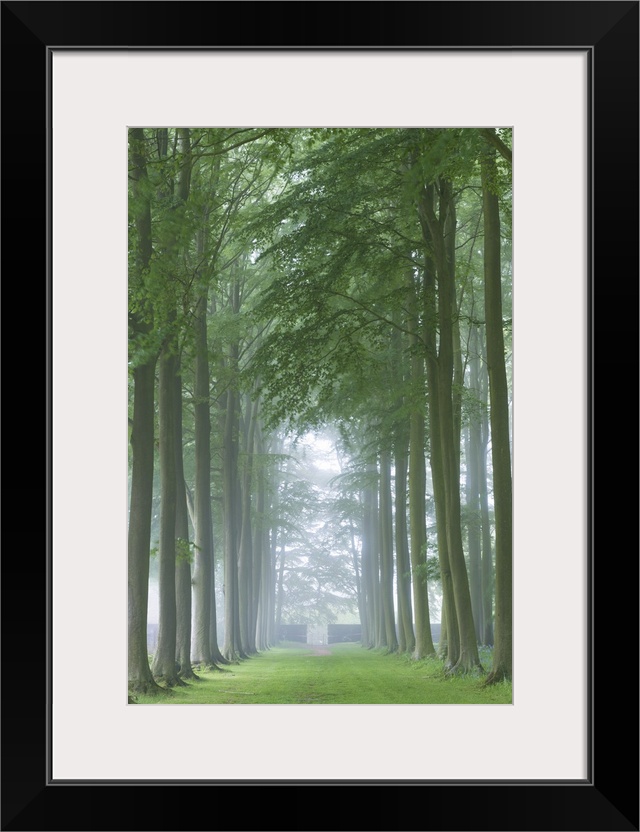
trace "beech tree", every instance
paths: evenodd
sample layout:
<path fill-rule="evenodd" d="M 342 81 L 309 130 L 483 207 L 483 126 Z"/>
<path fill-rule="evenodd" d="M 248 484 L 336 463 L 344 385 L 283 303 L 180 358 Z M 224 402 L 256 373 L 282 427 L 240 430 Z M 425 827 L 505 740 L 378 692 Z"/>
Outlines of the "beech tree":
<path fill-rule="evenodd" d="M 150 282 L 150 266 L 152 254 L 151 219 L 151 195 L 147 167 L 147 153 L 144 132 L 141 128 L 132 128 L 129 133 L 130 179 L 131 184 L 130 207 L 129 322 L 130 364 L 133 383 L 133 414 L 131 420 L 131 470 L 128 539 L 128 668 L 129 688 L 132 693 L 147 693 L 158 689 L 150 670 L 147 649 L 147 625 L 149 566 L 151 543 L 151 514 L 153 495 L 154 440 L 154 392 L 157 349 L 153 340 L 153 294 Z"/>
<path fill-rule="evenodd" d="M 496 585 L 495 644 L 492 669 L 487 681 L 491 683 L 512 677 L 512 484 L 508 392 L 504 348 L 500 243 L 500 220 L 494 153 L 487 151 L 482 158 L 482 176 L 485 232 L 484 248 L 485 302 L 487 325 L 487 361 L 489 377 L 490 416 L 496 524 L 496 560 L 495 581 Z"/>

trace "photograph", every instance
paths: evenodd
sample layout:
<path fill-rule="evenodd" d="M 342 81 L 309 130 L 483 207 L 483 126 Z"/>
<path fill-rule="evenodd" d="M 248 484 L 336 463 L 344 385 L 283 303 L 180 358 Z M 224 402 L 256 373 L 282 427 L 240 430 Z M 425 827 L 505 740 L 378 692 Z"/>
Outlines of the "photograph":
<path fill-rule="evenodd" d="M 5 388 L 30 406 L 34 385 L 23 360 L 41 338 L 44 431 L 30 431 L 5 489 L 5 518 L 29 516 L 3 556 L 3 755 L 0 829 L 10 832 L 135 832 L 183 829 L 477 832 L 638 832 L 638 686 L 628 659 L 638 652 L 637 500 L 628 483 L 629 356 L 637 355 L 639 15 L 638 0 L 389 3 L 85 2 L 2 0 L 5 311 L 25 317 L 23 345 L 4 362 Z M 42 542 L 30 534 L 37 507 L 45 520 Z M 45 466 L 42 494 L 32 472 Z"/>
<path fill-rule="evenodd" d="M 512 328 L 511 201 L 512 131 L 508 128 L 131 128 L 128 133 L 128 357 L 130 442 L 128 540 L 128 704 L 511 704 L 512 700 Z"/>

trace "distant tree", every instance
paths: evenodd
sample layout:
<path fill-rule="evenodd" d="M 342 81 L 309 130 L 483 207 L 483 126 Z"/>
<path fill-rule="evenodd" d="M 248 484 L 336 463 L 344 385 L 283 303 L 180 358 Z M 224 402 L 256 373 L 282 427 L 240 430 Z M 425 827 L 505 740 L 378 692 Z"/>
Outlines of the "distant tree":
<path fill-rule="evenodd" d="M 176 660 L 180 679 L 197 679 L 192 667 L 191 654 L 192 608 L 192 577 L 191 566 L 192 552 L 190 542 L 189 519 L 184 471 L 182 431 L 182 376 L 177 374 L 174 381 L 175 387 L 174 401 L 176 428 L 174 442 L 176 477 L 176 519 L 175 523 L 176 545 L 176 571 L 175 575 L 176 591 Z"/>
<path fill-rule="evenodd" d="M 380 594 L 382 606 L 383 632 L 383 639 L 382 643 L 389 652 L 395 652 L 398 648 L 398 642 L 395 623 L 393 591 L 394 568 L 393 561 L 393 534 L 391 480 L 391 465 L 390 452 L 383 447 L 380 454 L 380 547 Z"/>

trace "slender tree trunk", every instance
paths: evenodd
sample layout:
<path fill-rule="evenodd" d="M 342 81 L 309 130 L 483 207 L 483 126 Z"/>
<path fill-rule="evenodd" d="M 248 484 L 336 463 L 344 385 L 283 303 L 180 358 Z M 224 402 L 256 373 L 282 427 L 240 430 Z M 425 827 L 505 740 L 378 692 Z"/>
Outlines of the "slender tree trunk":
<path fill-rule="evenodd" d="M 270 580 L 268 588 L 269 593 L 267 610 L 268 622 L 268 644 L 275 645 L 278 640 L 278 634 L 276 614 L 277 555 L 278 535 L 278 529 L 274 528 L 270 537 Z"/>
<path fill-rule="evenodd" d="M 380 547 L 381 559 L 380 564 L 382 607 L 384 622 L 384 644 L 389 652 L 396 652 L 398 648 L 398 643 L 395 624 L 393 583 L 394 574 L 393 553 L 393 529 L 391 483 L 391 463 L 389 450 L 383 449 L 380 455 L 380 515 L 381 543 Z"/>
<path fill-rule="evenodd" d="M 263 571 L 263 576 L 261 598 L 261 620 L 267 646 L 273 646 L 277 640 L 277 632 L 275 628 L 276 620 L 276 558 L 279 523 L 279 492 L 280 470 L 279 465 L 275 465 L 270 478 L 271 505 L 270 509 L 271 519 L 271 526 L 264 552 L 265 564 Z M 275 446 L 272 451 L 277 454 L 282 450 L 280 441 L 276 439 Z"/>
<path fill-rule="evenodd" d="M 470 329 L 469 342 L 469 392 L 476 398 L 477 404 L 474 404 L 470 416 L 466 447 L 467 472 L 466 489 L 466 511 L 469 558 L 469 576 L 473 613 L 478 643 L 484 644 L 484 615 L 481 552 L 480 469 L 481 439 L 480 418 L 479 348 L 477 326 L 473 324 Z"/>
<path fill-rule="evenodd" d="M 443 596 L 441 623 L 441 636 L 438 647 L 438 653 L 445 660 L 448 670 L 456 665 L 460 656 L 460 641 L 449 552 L 447 505 L 441 434 L 440 384 L 439 379 L 440 372 L 436 336 L 438 321 L 438 311 L 435 276 L 435 268 L 432 256 L 432 231 L 427 216 L 431 217 L 433 213 L 434 188 L 431 184 L 423 191 L 419 212 L 425 246 L 425 263 L 423 288 L 425 356 L 428 396 L 429 440 L 430 460 L 435 505 L 437 544 Z"/>
<path fill-rule="evenodd" d="M 483 344 L 481 344 L 483 359 L 480 377 L 481 381 L 481 398 L 483 406 L 482 414 L 479 456 L 479 470 L 480 502 L 482 537 L 482 588 L 484 629 L 483 636 L 483 644 L 493 647 L 494 641 L 493 618 L 493 577 L 494 573 L 493 558 L 493 548 L 488 500 L 488 487 L 487 454 L 489 437 L 488 412 L 488 379 Z"/>
<path fill-rule="evenodd" d="M 409 500 L 410 540 L 410 553 L 413 593 L 413 604 L 415 620 L 415 643 L 413 658 L 418 660 L 435 654 L 430 623 L 430 616 L 426 572 L 426 548 L 427 542 L 425 497 L 426 493 L 425 434 L 424 406 L 424 387 L 425 383 L 424 360 L 418 349 L 415 317 L 409 317 L 408 324 L 410 331 L 412 398 L 418 403 L 411 409 L 409 432 Z"/>
<path fill-rule="evenodd" d="M 189 523 L 183 461 L 182 434 L 182 381 L 180 375 L 176 375 L 174 404 L 175 408 L 175 457 L 177 494 L 176 499 L 176 525 L 175 532 L 179 547 L 176 560 L 176 661 L 178 665 L 180 678 L 185 679 L 198 679 L 191 667 L 192 592 L 189 535 Z"/>
<path fill-rule="evenodd" d="M 487 680 L 489 684 L 512 677 L 512 486 L 509 420 L 508 388 L 504 352 L 504 341 L 502 317 L 502 289 L 500 255 L 500 226 L 498 197 L 492 191 L 495 169 L 492 153 L 482 158 L 484 229 L 485 312 L 487 325 L 487 356 L 489 384 L 492 458 L 494 496 L 496 555 L 495 582 L 496 591 L 495 628 L 495 642 L 492 668 Z"/>
<path fill-rule="evenodd" d="M 133 693 L 146 694 L 160 689 L 153 678 L 149 664 L 147 644 L 147 623 L 151 518 L 153 493 L 154 439 L 154 396 L 155 380 L 154 361 L 135 367 L 133 372 L 134 384 L 134 398 L 133 425 L 131 434 L 132 464 L 130 503 L 130 515 L 128 533 L 128 678 L 129 690 Z"/>
<path fill-rule="evenodd" d="M 438 299 L 440 334 L 438 357 L 439 398 L 442 448 L 447 511 L 447 535 L 460 642 L 460 656 L 457 663 L 451 668 L 453 672 L 468 672 L 480 666 L 461 531 L 460 486 L 460 437 L 453 383 L 454 361 L 453 317 L 456 312 L 455 303 L 455 264 L 447 250 L 447 243 L 455 235 L 455 218 L 453 200 L 449 183 L 441 182 L 441 219 L 437 229 L 444 233 L 442 237 L 432 234 L 435 244 L 438 281 Z"/>
<path fill-rule="evenodd" d="M 284 574 L 286 559 L 286 547 L 284 537 L 281 531 L 280 550 L 277 581 L 276 598 L 276 608 L 275 623 L 276 639 L 280 641 L 280 630 L 282 622 L 282 614 L 284 595 Z"/>
<path fill-rule="evenodd" d="M 257 652 L 266 649 L 266 643 L 264 637 L 264 631 L 260 621 L 260 603 L 263 580 L 263 571 L 265 563 L 264 553 L 265 549 L 266 525 L 265 511 L 266 505 L 266 487 L 264 461 L 266 453 L 261 424 L 256 424 L 256 453 L 258 457 L 258 463 L 256 473 L 256 513 L 254 529 L 253 554 L 253 586 L 250 615 L 250 629 L 255 635 L 255 645 Z"/>
<path fill-rule="evenodd" d="M 249 655 L 257 653 L 252 611 L 254 571 L 253 553 L 252 502 L 253 464 L 256 421 L 257 417 L 257 400 L 252 403 L 248 395 L 245 404 L 245 459 L 242 473 L 241 492 L 241 528 L 239 542 L 239 595 L 240 635 L 243 652 Z"/>
<path fill-rule="evenodd" d="M 237 478 L 238 474 L 238 446 L 239 414 L 236 389 L 230 388 L 227 393 L 227 404 L 225 420 L 223 459 L 224 489 L 225 571 L 224 595 L 225 599 L 225 636 L 223 654 L 228 661 L 236 661 L 243 656 L 240 640 L 239 625 L 240 621 L 238 605 L 238 517 L 239 507 Z"/>
<path fill-rule="evenodd" d="M 176 448 L 178 428 L 176 420 L 176 377 L 179 371 L 179 363 L 177 355 L 177 316 L 175 305 L 167 314 L 166 322 L 168 330 L 160 356 L 158 405 L 159 423 L 159 453 L 161 497 L 159 547 L 159 618 L 158 643 L 152 667 L 152 673 L 169 687 L 183 683 L 177 674 L 176 655 L 177 616 L 176 599 L 176 521 L 178 497 L 178 486 L 176 464 Z M 167 261 L 177 267 L 180 244 L 177 230 L 185 215 L 185 206 L 189 196 L 191 172 L 190 133 L 188 128 L 180 128 L 178 132 L 182 152 L 176 194 L 178 201 L 172 222 L 166 255 Z M 168 299 L 168 303 L 175 303 L 175 299 Z"/>
<path fill-rule="evenodd" d="M 379 496 L 379 475 L 377 462 L 371 464 L 370 470 L 375 476 L 375 482 L 372 482 L 370 489 L 370 519 L 369 530 L 372 584 L 372 638 L 374 647 L 378 649 L 386 646 L 384 626 L 384 614 L 381 590 L 380 525 Z"/>
<path fill-rule="evenodd" d="M 211 654 L 211 664 L 214 668 L 221 664 L 229 664 L 228 660 L 224 658 L 220 648 L 218 634 L 218 621 L 216 591 L 216 582 L 215 549 L 212 531 L 211 543 L 212 563 L 212 567 L 210 571 L 211 587 L 210 595 L 211 597 L 211 610 L 209 632 L 209 643 Z"/>
<path fill-rule="evenodd" d="M 177 491 L 175 457 L 176 430 L 175 419 L 175 380 L 177 365 L 173 342 L 163 348 L 160 358 L 158 403 L 159 417 L 159 458 L 161 497 L 159 543 L 159 619 L 158 642 L 152 668 L 153 676 L 168 687 L 183 684 L 177 675 L 176 660 L 176 521 Z"/>
<path fill-rule="evenodd" d="M 144 694 L 161 690 L 153 678 L 149 664 L 147 644 L 148 593 L 154 458 L 154 401 L 156 357 L 155 353 L 133 369 L 133 411 L 131 437 L 131 468 L 130 507 L 128 533 L 128 684 L 130 692 Z M 143 128 L 132 128 L 129 133 L 130 145 L 132 189 L 136 204 L 135 219 L 137 235 L 137 246 L 135 256 L 136 275 L 142 282 L 148 271 L 152 252 L 151 215 L 146 162 L 145 138 Z M 134 319 L 131 325 L 143 335 L 151 331 L 151 322 Z"/>
<path fill-rule="evenodd" d="M 197 303 L 195 313 L 195 353 L 194 409 L 195 457 L 195 547 L 193 585 L 194 599 L 194 635 L 193 662 L 208 667 L 213 659 L 210 641 L 210 624 L 215 600 L 212 596 L 213 553 L 210 546 L 212 539 L 211 494 L 211 479 L 209 370 L 206 315 L 207 305 L 207 292 L 205 288 Z"/>
<path fill-rule="evenodd" d="M 363 645 L 370 649 L 376 646 L 377 634 L 377 585 L 374 564 L 373 516 L 374 512 L 373 505 L 374 497 L 372 487 L 368 484 L 364 491 L 362 500 L 363 510 L 362 523 L 363 527 L 362 558 L 363 580 L 366 603 L 365 610 L 366 616 Z"/>
<path fill-rule="evenodd" d="M 466 484 L 466 494 L 465 515 L 467 532 L 469 567 L 469 580 L 473 615 L 477 641 L 481 645 L 484 629 L 482 595 L 481 553 L 481 531 L 478 476 L 479 464 L 478 456 L 479 450 L 472 435 L 472 430 L 467 430 L 465 434 Z"/>
<path fill-rule="evenodd" d="M 364 492 L 363 507 L 363 561 L 367 566 L 366 582 L 367 588 L 367 629 L 369 640 L 368 646 L 372 648 L 380 647 L 380 601 L 379 597 L 380 583 L 378 552 L 378 502 L 377 481 L 378 469 L 375 463 L 370 463 L 367 467 L 367 473 L 371 481 L 367 486 Z"/>
<path fill-rule="evenodd" d="M 455 663 L 451 663 L 452 618 L 449 604 L 447 625 L 450 653 L 449 672 L 469 672 L 477 668 L 481 668 L 474 625 L 468 579 L 461 534 L 460 489 L 460 441 L 453 384 L 454 360 L 453 318 L 456 312 L 455 299 L 455 262 L 451 261 L 451 236 L 455 234 L 455 215 L 450 183 L 440 180 L 440 217 L 436 217 L 432 204 L 425 200 L 423 204 L 425 218 L 429 228 L 438 278 L 438 311 L 439 337 L 437 366 L 438 412 L 446 518 L 446 533 L 459 642 L 459 657 Z"/>
<path fill-rule="evenodd" d="M 448 655 L 447 617 L 444 594 L 443 597 L 441 607 L 441 618 L 440 635 L 438 643 L 438 655 L 442 660 L 446 660 Z"/>
<path fill-rule="evenodd" d="M 356 594 L 359 618 L 361 625 L 361 643 L 366 644 L 366 603 L 364 591 L 362 567 L 360 563 L 359 555 L 355 538 L 355 530 L 352 518 L 350 518 L 349 523 L 352 559 L 356 588 Z"/>
<path fill-rule="evenodd" d="M 395 457 L 395 518 L 397 575 L 396 579 L 398 610 L 398 638 L 400 651 L 413 653 L 415 648 L 415 636 L 413 628 L 413 618 L 411 598 L 411 572 L 408 541 L 407 522 L 407 484 L 409 436 L 405 428 L 397 442 Z"/>

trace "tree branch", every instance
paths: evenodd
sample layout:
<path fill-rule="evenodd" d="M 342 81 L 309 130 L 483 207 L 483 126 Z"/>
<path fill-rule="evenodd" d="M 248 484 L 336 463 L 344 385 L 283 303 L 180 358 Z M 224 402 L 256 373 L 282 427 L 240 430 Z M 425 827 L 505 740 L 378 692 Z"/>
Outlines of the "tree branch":
<path fill-rule="evenodd" d="M 512 150 L 506 146 L 493 129 L 479 128 L 478 131 L 483 138 L 497 150 L 510 165 L 512 164 Z"/>

